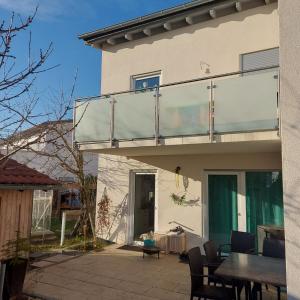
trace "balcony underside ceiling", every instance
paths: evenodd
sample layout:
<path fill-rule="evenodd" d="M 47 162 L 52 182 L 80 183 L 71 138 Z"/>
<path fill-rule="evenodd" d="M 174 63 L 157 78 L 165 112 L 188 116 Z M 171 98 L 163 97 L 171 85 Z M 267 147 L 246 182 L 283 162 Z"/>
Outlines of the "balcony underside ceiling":
<path fill-rule="evenodd" d="M 181 138 L 173 138 L 173 143 L 168 139 L 156 147 L 153 141 L 130 141 L 119 143 L 119 147 L 111 148 L 107 143 L 106 147 L 102 144 L 86 144 L 80 146 L 80 150 L 84 151 L 123 156 L 132 157 L 140 156 L 171 155 L 184 155 L 205 154 L 238 153 L 275 152 L 281 152 L 281 141 L 276 132 L 274 132 L 249 134 L 238 134 L 241 136 L 239 140 L 237 133 L 236 135 L 221 135 L 216 137 L 216 142 L 210 143 L 207 137 L 202 137 L 202 143 L 188 143 Z"/>

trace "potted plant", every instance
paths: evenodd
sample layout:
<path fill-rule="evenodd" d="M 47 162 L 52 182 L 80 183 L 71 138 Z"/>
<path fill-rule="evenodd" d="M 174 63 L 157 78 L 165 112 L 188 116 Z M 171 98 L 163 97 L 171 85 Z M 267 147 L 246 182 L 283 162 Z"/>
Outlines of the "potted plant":
<path fill-rule="evenodd" d="M 25 278 L 28 262 L 28 253 L 30 250 L 30 242 L 28 238 L 22 238 L 19 229 L 16 233 L 16 239 L 10 240 L 3 246 L 2 253 L 7 259 L 3 262 L 6 264 L 6 269 L 5 273 L 4 282 L 3 299 L 10 299 L 12 298 L 17 299 L 21 295 Z"/>
<path fill-rule="evenodd" d="M 154 233 L 151 231 L 148 233 L 143 234 L 139 237 L 142 238 L 144 242 L 144 246 L 148 247 L 152 247 L 155 246 Z"/>

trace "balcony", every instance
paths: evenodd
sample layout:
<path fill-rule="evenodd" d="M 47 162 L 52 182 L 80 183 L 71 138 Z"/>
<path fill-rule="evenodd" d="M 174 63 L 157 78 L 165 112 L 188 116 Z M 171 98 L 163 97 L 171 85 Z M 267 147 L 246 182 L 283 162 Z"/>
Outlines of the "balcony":
<path fill-rule="evenodd" d="M 79 100 L 75 102 L 75 142 L 81 150 L 88 150 L 109 153 L 122 149 L 149 147 L 156 148 L 166 146 L 201 144 L 211 144 L 220 142 L 275 141 L 279 142 L 279 120 L 278 99 L 279 73 L 278 68 L 268 68 L 241 73 L 239 72 L 160 86 L 155 89 L 124 92 L 98 97 Z"/>

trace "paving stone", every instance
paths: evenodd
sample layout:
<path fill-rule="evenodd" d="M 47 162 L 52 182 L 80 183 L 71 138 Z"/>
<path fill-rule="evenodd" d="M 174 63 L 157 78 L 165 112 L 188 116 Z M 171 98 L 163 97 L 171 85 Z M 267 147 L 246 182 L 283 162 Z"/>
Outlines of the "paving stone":
<path fill-rule="evenodd" d="M 45 261 L 57 263 L 62 262 L 67 260 L 71 260 L 69 259 L 73 258 L 68 255 L 59 254 L 57 255 L 51 256 L 44 259 L 43 260 Z"/>
<path fill-rule="evenodd" d="M 166 289 L 153 288 L 149 290 L 148 290 L 145 295 L 148 296 L 163 300 L 168 300 L 172 299 L 173 300 L 188 300 L 190 297 L 188 295 L 184 294 L 182 294 L 165 290 Z"/>
<path fill-rule="evenodd" d="M 53 262 L 49 262 L 49 261 L 42 260 L 42 261 L 35 262 L 31 264 L 32 267 L 39 268 L 47 267 L 48 266 L 53 265 Z"/>
<path fill-rule="evenodd" d="M 91 299 L 112 300 L 116 299 L 129 300 L 170 300 L 184 300 L 190 298 L 190 278 L 188 265 L 178 263 L 178 257 L 173 255 L 163 256 L 161 260 L 154 259 L 144 260 L 140 257 L 140 253 L 110 248 L 99 253 L 92 254 L 88 254 L 68 260 L 71 256 L 57 255 L 51 258 L 51 261 L 45 260 L 38 262 L 41 266 L 51 266 L 48 268 L 35 269 L 26 275 L 25 289 L 40 295 L 44 295 L 45 298 L 66 299 Z M 276 300 L 276 292 L 271 286 L 268 292 L 263 290 L 264 296 L 264 300 Z M 281 299 L 286 299 L 284 294 Z"/>
<path fill-rule="evenodd" d="M 143 294 L 150 289 L 149 285 L 145 285 L 148 284 L 146 282 L 144 286 L 143 284 L 138 284 L 133 282 L 125 281 L 121 281 L 119 284 L 114 287 L 114 288 L 133 293 L 142 295 Z"/>

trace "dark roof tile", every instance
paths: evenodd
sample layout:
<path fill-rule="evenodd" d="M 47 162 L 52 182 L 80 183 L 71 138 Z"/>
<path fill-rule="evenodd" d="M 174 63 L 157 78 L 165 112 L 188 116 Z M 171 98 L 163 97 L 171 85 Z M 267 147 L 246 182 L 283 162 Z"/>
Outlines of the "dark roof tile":
<path fill-rule="evenodd" d="M 42 186 L 49 185 L 57 185 L 60 183 L 55 180 L 50 178 L 50 177 L 35 170 L 26 166 L 26 165 L 18 163 L 18 162 L 12 159 L 8 158 L 9 159 L 3 159 L 0 163 L 0 185 L 44 185 Z M 3 158 L 3 155 L 0 155 L 0 159 Z"/>

